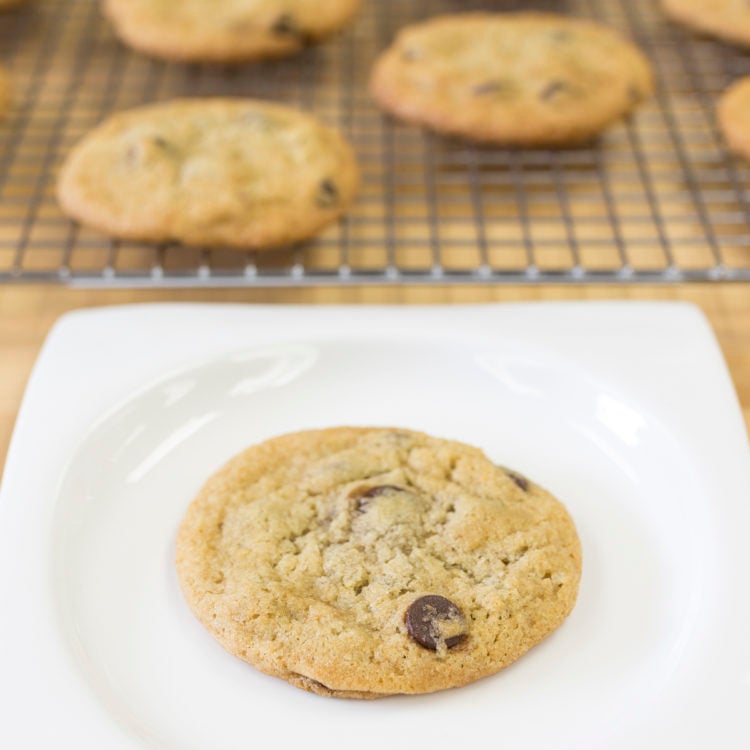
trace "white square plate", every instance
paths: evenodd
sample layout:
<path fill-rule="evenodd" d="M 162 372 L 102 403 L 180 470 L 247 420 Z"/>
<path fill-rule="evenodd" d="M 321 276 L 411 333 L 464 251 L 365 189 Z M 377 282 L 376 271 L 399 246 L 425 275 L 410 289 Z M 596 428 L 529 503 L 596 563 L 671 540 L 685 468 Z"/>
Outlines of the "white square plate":
<path fill-rule="evenodd" d="M 65 317 L 50 334 L 30 382 L 10 450 L 0 502 L 0 748 L 79 750 L 238 750 L 256 746 L 281 748 L 496 747 L 554 750 L 747 748 L 750 744 L 750 607 L 747 548 L 750 519 L 750 452 L 736 397 L 710 327 L 694 307 L 671 304 L 587 303 L 426 308 L 317 308 L 157 305 L 80 312 Z M 469 687 L 428 696 L 359 702 L 318 698 L 267 677 L 224 653 L 194 620 L 180 596 L 171 560 L 174 530 L 187 504 L 209 473 L 247 444 L 287 431 L 344 423 L 402 425 L 480 445 L 494 459 L 530 475 L 565 501 L 578 525 L 584 548 L 584 572 L 578 605 L 559 631 L 509 669 Z"/>

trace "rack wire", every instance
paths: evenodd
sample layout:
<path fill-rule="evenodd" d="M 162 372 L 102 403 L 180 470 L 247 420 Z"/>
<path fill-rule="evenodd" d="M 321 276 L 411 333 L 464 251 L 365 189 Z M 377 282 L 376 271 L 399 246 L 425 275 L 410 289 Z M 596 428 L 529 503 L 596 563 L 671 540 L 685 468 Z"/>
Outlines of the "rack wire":
<path fill-rule="evenodd" d="M 450 0 L 366 0 L 358 22 L 338 38 L 292 59 L 233 68 L 163 63 L 135 54 L 117 43 L 95 0 L 32 0 L 26 7 L 0 15 L 0 55 L 15 80 L 15 107 L 0 125 L 0 282 L 59 282 L 92 286 L 282 286 L 320 284 L 401 283 L 670 282 L 750 279 L 750 166 L 728 153 L 715 124 L 715 100 L 733 79 L 750 72 L 750 56 L 736 48 L 690 34 L 664 20 L 654 0 L 554 0 L 533 2 Z M 71 145 L 109 113 L 139 104 L 184 95 L 245 95 L 278 100 L 312 110 L 325 121 L 341 128 L 353 142 L 363 168 L 363 189 L 357 204 L 346 219 L 304 247 L 261 253 L 117 242 L 68 221 L 55 205 L 54 186 L 57 168 Z M 658 79 L 658 95 L 594 146 L 567 150 L 522 150 L 476 147 L 396 122 L 379 112 L 366 92 L 371 63 L 402 25 L 438 13 L 474 9 L 522 9 L 554 10 L 596 18 L 628 33 L 652 59 Z"/>

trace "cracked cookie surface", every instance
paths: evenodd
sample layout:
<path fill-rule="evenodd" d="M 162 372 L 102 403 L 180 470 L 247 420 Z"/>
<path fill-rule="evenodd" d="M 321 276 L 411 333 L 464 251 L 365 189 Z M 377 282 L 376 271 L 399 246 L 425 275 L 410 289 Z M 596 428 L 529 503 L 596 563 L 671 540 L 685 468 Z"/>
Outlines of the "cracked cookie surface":
<path fill-rule="evenodd" d="M 118 36 L 127 44 L 145 53 L 175 61 L 238 62 L 289 55 L 299 51 L 308 43 L 320 40 L 346 26 L 357 12 L 360 0 L 105 0 L 105 12 L 110 19 Z"/>
<path fill-rule="evenodd" d="M 358 169 L 353 151 L 340 134 L 309 115 L 283 106 L 242 99 L 198 99 L 172 101 L 117 113 L 90 133 L 73 149 L 62 168 L 58 184 L 58 197 L 64 211 L 76 220 L 119 238 L 156 242 L 178 241 L 186 244 L 261 249 L 291 244 L 311 237 L 342 215 L 357 193 Z"/>
<path fill-rule="evenodd" d="M 745 0 L 661 0 L 663 10 L 673 20 L 697 32 L 720 38 L 735 44 L 750 46 L 750 4 Z"/>
<path fill-rule="evenodd" d="M 560 625 L 575 604 L 581 569 L 581 549 L 575 528 L 563 505 L 537 484 L 493 464 L 479 449 L 401 429 L 338 428 L 285 435 L 247 449 L 214 475 L 191 504 L 178 531 L 176 563 L 182 590 L 193 612 L 226 650 L 267 673 L 315 693 L 337 697 L 372 698 L 391 694 L 429 692 L 465 684 L 494 673 L 513 662 Z"/>
<path fill-rule="evenodd" d="M 533 146 L 570 145 L 590 140 L 633 109 L 653 92 L 651 67 L 641 51 L 614 31 L 594 22 L 554 14 L 523 12 L 519 13 L 467 13 L 442 16 L 402 29 L 389 49 L 376 61 L 371 80 L 371 92 L 384 109 L 403 119 L 444 133 L 478 141 Z"/>

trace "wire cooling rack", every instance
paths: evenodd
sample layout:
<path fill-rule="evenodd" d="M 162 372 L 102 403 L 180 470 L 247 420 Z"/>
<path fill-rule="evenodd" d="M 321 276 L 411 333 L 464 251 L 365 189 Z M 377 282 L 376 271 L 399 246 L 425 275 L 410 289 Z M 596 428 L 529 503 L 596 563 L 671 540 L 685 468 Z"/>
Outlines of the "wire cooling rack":
<path fill-rule="evenodd" d="M 655 0 L 573 0 L 472 2 L 468 0 L 366 0 L 359 21 L 341 36 L 294 59 L 233 68 L 161 63 L 128 51 L 116 41 L 94 0 L 31 0 L 26 8 L 0 15 L 0 57 L 11 70 L 15 83 L 15 108 L 0 126 L 0 281 L 52 281 L 95 286 L 251 286 L 376 283 L 667 282 L 709 280 L 750 280 L 750 167 L 728 154 L 713 119 L 716 98 L 735 77 L 750 73 L 750 55 L 729 46 L 692 35 L 663 19 Z M 356 147 L 363 171 L 363 191 L 347 219 L 304 248 L 260 253 L 117 242 L 69 222 L 60 212 L 54 198 L 55 175 L 63 157 L 74 142 L 110 112 L 174 96 L 219 94 L 265 97 L 304 107 L 345 131 Z M 549 151 L 478 148 L 400 124 L 380 114 L 366 93 L 371 62 L 402 25 L 437 13 L 473 9 L 511 10 L 523 7 L 564 12 L 600 19 L 629 34 L 652 59 L 658 79 L 658 94 L 630 120 L 613 129 L 594 147 Z"/>

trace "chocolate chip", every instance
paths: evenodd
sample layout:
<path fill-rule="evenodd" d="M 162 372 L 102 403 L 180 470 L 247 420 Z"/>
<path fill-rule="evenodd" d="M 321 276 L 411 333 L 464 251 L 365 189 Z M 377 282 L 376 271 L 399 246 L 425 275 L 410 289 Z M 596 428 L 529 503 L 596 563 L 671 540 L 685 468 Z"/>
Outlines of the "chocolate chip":
<path fill-rule="evenodd" d="M 379 485 L 368 488 L 362 487 L 357 487 L 349 493 L 349 497 L 357 500 L 357 511 L 363 511 L 369 503 L 368 501 L 379 496 L 407 491 L 404 488 L 393 485 Z"/>
<path fill-rule="evenodd" d="M 272 32 L 279 35 L 288 36 L 301 36 L 301 30 L 291 14 L 286 13 L 279 16 L 271 27 Z"/>
<path fill-rule="evenodd" d="M 442 646 L 450 648 L 458 644 L 466 635 L 466 621 L 462 612 L 453 602 L 439 595 L 429 595 L 418 598 L 410 605 L 405 614 L 405 623 L 410 636 L 420 645 L 431 650 L 437 650 Z"/>
<path fill-rule="evenodd" d="M 569 86 L 563 81 L 556 80 L 549 83 L 541 92 L 540 97 L 542 101 L 549 101 L 564 92 L 569 91 Z"/>
<path fill-rule="evenodd" d="M 504 469 L 504 471 L 508 477 L 514 481 L 518 487 L 524 491 L 528 491 L 529 485 L 529 480 L 522 475 L 518 473 L 508 469 Z"/>
<path fill-rule="evenodd" d="M 394 492 L 402 492 L 406 491 L 404 488 L 393 485 L 380 485 L 369 488 L 358 497 L 365 498 L 374 498 L 386 494 L 390 494 Z"/>
<path fill-rule="evenodd" d="M 296 683 L 302 688 L 311 692 L 327 695 L 334 695 L 334 692 L 329 687 L 318 681 L 299 673 L 292 672 L 291 676 Z"/>
<path fill-rule="evenodd" d="M 510 82 L 502 80 L 489 80 L 476 86 L 472 90 L 472 94 L 476 96 L 482 96 L 504 94 L 506 95 L 513 92 L 513 88 Z"/>
<path fill-rule="evenodd" d="M 319 186 L 316 201 L 318 207 L 323 208 L 330 208 L 336 205 L 339 201 L 340 196 L 338 188 L 335 182 L 328 178 L 322 181 Z"/>
<path fill-rule="evenodd" d="M 160 136 L 156 136 L 153 140 L 154 144 L 159 147 L 165 150 L 169 149 L 170 145 L 168 141 L 164 138 Z"/>

